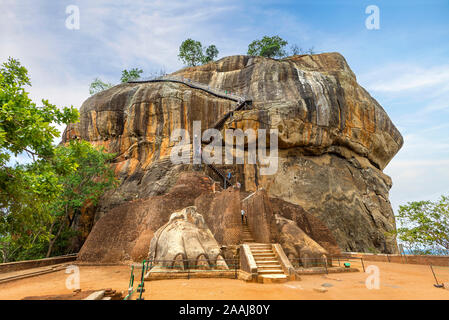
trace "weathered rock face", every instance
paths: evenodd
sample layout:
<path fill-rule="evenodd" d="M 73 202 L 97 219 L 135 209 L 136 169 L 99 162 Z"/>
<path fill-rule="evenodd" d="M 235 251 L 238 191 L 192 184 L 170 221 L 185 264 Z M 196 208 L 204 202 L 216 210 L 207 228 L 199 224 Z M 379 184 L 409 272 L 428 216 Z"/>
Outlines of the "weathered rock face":
<path fill-rule="evenodd" d="M 175 184 L 166 194 L 127 202 L 115 208 L 99 219 L 90 233 L 78 256 L 78 261 L 102 263 L 141 261 L 148 258 L 167 261 L 157 263 L 158 268 L 175 266 L 183 269 L 201 262 L 204 268 L 213 267 L 226 268 L 226 260 L 229 266 L 235 265 L 235 260 L 238 255 L 237 248 L 242 242 L 242 228 L 241 217 L 242 199 L 248 195 L 234 187 L 223 190 L 217 187 L 214 193 L 211 179 L 198 172 L 181 173 Z M 288 203 L 280 199 L 269 198 L 265 191 L 257 191 L 251 198 L 253 208 L 259 208 L 264 211 L 259 213 L 268 219 L 254 219 L 255 215 L 249 212 L 248 221 L 254 230 L 267 230 L 267 238 L 280 242 L 280 233 L 276 226 L 273 212 L 278 212 L 288 208 L 285 212 L 294 225 L 300 230 L 305 227 L 304 233 L 330 253 L 339 253 L 336 242 L 328 229 L 316 218 L 297 205 Z M 260 238 L 260 232 L 254 233 Z"/>
<path fill-rule="evenodd" d="M 245 191 L 253 191 L 260 187 L 265 188 L 270 196 L 298 204 L 321 220 L 331 230 L 343 250 L 360 251 L 375 249 L 385 252 L 397 251 L 395 240 L 386 237 L 385 233 L 396 228 L 388 195 L 392 180 L 381 172 L 403 144 L 402 137 L 380 105 L 356 82 L 356 78 L 343 57 L 335 52 L 316 55 L 293 56 L 280 61 L 258 57 L 242 56 L 228 57 L 203 66 L 183 69 L 174 74 L 215 87 L 252 97 L 254 109 L 236 112 L 224 128 L 279 129 L 279 170 L 272 176 L 259 176 L 259 165 L 236 165 L 232 168 L 241 181 Z M 68 127 L 64 135 L 65 140 L 80 137 L 98 145 L 104 145 L 108 151 L 117 153 L 115 167 L 117 174 L 123 181 L 118 190 L 105 195 L 97 210 L 99 216 L 119 204 L 132 199 L 165 194 L 174 183 L 180 172 L 190 170 L 189 166 L 174 166 L 167 159 L 174 144 L 168 139 L 175 128 L 186 128 L 191 134 L 193 120 L 201 120 L 203 130 L 209 128 L 220 117 L 235 106 L 235 102 L 177 83 L 144 83 L 140 84 L 122 84 L 89 98 L 81 107 L 81 122 Z"/>
<path fill-rule="evenodd" d="M 140 262 L 148 257 L 149 246 L 155 232 L 162 226 L 167 223 L 171 214 L 186 207 L 194 205 L 194 200 L 203 193 L 211 192 L 211 183 L 209 177 L 189 173 L 185 173 L 180 175 L 175 184 L 166 194 L 132 201 L 128 201 L 116 207 L 100 218 L 94 226 L 79 253 L 78 260 L 86 262 L 122 262 L 133 261 Z"/>
<path fill-rule="evenodd" d="M 148 258 L 155 263 L 157 267 L 169 267 L 176 266 L 183 269 L 188 268 L 202 268 L 207 269 L 212 268 L 228 269 L 221 252 L 219 245 L 204 220 L 203 216 L 197 212 L 196 207 L 190 206 L 178 212 L 174 212 L 170 217 L 169 222 L 157 230 L 151 242 Z"/>
<path fill-rule="evenodd" d="M 309 213 L 300 206 L 290 203 L 278 198 L 269 197 L 266 190 L 261 189 L 249 195 L 243 199 L 241 207 L 247 215 L 248 225 L 253 237 L 256 242 L 269 243 L 280 243 L 287 255 L 294 259 L 304 258 L 304 264 L 308 258 L 312 259 L 320 258 L 324 255 L 337 255 L 341 253 L 336 241 L 331 232 L 320 220 Z"/>
<path fill-rule="evenodd" d="M 298 226 L 294 221 L 285 218 L 278 214 L 274 216 L 278 234 L 279 242 L 290 261 L 296 265 L 301 265 L 305 268 L 315 266 L 323 261 L 329 254 L 325 249 L 312 239 L 303 231 Z"/>

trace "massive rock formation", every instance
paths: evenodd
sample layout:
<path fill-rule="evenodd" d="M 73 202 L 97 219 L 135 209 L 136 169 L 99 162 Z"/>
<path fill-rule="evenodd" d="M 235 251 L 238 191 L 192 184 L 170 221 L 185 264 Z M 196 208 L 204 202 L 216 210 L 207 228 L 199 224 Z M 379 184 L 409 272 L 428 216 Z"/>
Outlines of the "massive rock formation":
<path fill-rule="evenodd" d="M 253 101 L 253 109 L 236 112 L 226 124 L 225 128 L 255 129 L 262 128 L 279 130 L 279 170 L 272 176 L 260 176 L 259 165 L 246 164 L 230 166 L 245 191 L 253 191 L 260 187 L 265 188 L 270 196 L 299 205 L 322 221 L 332 232 L 342 250 L 363 251 L 374 249 L 384 252 L 397 251 L 395 239 L 387 237 L 385 233 L 395 228 L 394 216 L 387 196 L 393 182 L 382 171 L 403 144 L 402 137 L 380 105 L 357 83 L 356 78 L 343 57 L 337 53 L 324 54 L 295 56 L 280 60 L 247 56 L 232 56 L 201 66 L 182 69 L 174 74 L 215 87 L 251 97 Z M 68 126 L 63 139 L 83 138 L 96 145 L 104 145 L 108 151 L 116 153 L 115 169 L 122 182 L 118 190 L 106 194 L 96 209 L 95 220 L 119 205 L 127 201 L 165 194 L 175 182 L 179 173 L 191 169 L 188 165 L 174 165 L 167 159 L 174 144 L 169 138 L 175 128 L 186 128 L 191 134 L 193 120 L 200 120 L 204 131 L 225 113 L 233 109 L 235 102 L 179 83 L 160 82 L 121 84 L 91 97 L 81 107 L 81 122 Z"/>

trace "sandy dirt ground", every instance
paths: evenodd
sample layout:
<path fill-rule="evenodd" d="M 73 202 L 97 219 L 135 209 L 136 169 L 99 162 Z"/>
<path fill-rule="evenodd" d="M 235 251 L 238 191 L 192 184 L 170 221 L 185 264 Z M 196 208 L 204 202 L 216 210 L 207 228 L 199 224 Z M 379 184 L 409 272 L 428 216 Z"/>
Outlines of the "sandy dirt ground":
<path fill-rule="evenodd" d="M 300 281 L 293 281 L 281 284 L 259 284 L 230 279 L 190 279 L 164 280 L 145 282 L 146 291 L 143 296 L 146 300 L 153 299 L 222 299 L 226 300 L 239 299 L 383 299 L 442 299 L 449 300 L 449 290 L 436 288 L 432 286 L 435 282 L 429 266 L 374 262 L 366 262 L 365 266 L 374 265 L 378 267 L 380 272 L 380 289 L 367 289 L 365 282 L 369 275 L 363 272 L 322 275 L 303 275 Z M 69 275 L 62 271 L 56 272 L 35 277 L 0 284 L 0 299 L 21 299 L 28 296 L 71 294 L 71 290 L 66 288 L 66 280 Z M 111 288 L 120 292 L 127 290 L 130 273 L 130 266 L 80 266 L 80 282 L 82 290 L 97 290 L 107 288 Z M 313 290 L 324 285 L 328 291 L 323 293 Z M 136 272 L 135 276 L 137 285 L 140 274 Z"/>

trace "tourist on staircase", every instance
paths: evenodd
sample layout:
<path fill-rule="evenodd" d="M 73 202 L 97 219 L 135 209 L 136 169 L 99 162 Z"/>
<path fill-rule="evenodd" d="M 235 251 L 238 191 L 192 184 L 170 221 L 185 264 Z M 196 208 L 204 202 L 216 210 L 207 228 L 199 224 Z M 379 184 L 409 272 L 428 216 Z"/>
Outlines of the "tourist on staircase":
<path fill-rule="evenodd" d="M 247 217 L 245 212 L 242 208 L 241 213 L 242 224 L 246 224 L 246 225 L 248 224 L 247 219 Z"/>

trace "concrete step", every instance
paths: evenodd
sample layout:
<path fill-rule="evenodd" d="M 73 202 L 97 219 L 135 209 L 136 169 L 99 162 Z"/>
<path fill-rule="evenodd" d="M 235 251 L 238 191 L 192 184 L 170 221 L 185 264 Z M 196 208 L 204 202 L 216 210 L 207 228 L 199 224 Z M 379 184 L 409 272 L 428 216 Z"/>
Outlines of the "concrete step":
<path fill-rule="evenodd" d="M 272 253 L 274 252 L 270 249 L 258 248 L 250 248 L 252 253 Z"/>
<path fill-rule="evenodd" d="M 259 270 L 258 268 L 258 274 L 264 275 L 265 274 L 284 274 L 284 271 L 281 269 L 265 269 Z"/>
<path fill-rule="evenodd" d="M 260 263 L 260 265 L 275 264 L 280 263 L 276 260 L 274 259 L 272 260 L 260 260 L 256 262 L 259 266 Z"/>
<path fill-rule="evenodd" d="M 277 259 L 276 258 L 275 256 L 255 256 L 253 255 L 254 258 L 256 262 L 268 261 L 272 261 Z"/>
<path fill-rule="evenodd" d="M 282 283 L 287 282 L 288 279 L 286 275 L 274 274 L 272 275 L 264 275 L 258 276 L 258 282 L 261 283 Z"/>
<path fill-rule="evenodd" d="M 272 245 L 267 245 L 255 243 L 250 246 L 251 249 L 267 249 L 272 250 L 274 249 L 270 246 Z"/>
<path fill-rule="evenodd" d="M 256 262 L 267 261 L 272 261 L 276 260 L 276 257 L 274 256 L 257 256 L 253 255 L 254 259 Z"/>
<path fill-rule="evenodd" d="M 277 264 L 271 264 L 269 265 L 257 265 L 258 270 L 264 270 L 266 269 L 273 270 L 277 269 L 276 270 L 280 269 L 280 270 L 282 269 L 281 265 Z"/>
<path fill-rule="evenodd" d="M 263 248 L 268 248 L 272 249 L 272 246 L 269 244 L 262 244 L 258 243 L 253 245 L 250 247 L 260 248 L 258 247 Z"/>
<path fill-rule="evenodd" d="M 271 252 L 252 252 L 253 256 L 257 257 L 255 256 L 262 257 L 271 256 L 275 258 L 275 254 Z"/>

